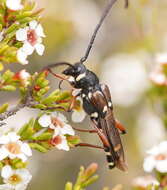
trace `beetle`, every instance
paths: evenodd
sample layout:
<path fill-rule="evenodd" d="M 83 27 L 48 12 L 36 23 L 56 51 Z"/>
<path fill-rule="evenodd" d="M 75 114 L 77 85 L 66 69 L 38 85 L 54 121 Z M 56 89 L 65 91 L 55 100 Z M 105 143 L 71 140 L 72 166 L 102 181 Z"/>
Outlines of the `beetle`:
<path fill-rule="evenodd" d="M 78 63 L 72 64 L 66 62 L 62 62 L 53 64 L 47 66 L 43 69 L 48 71 L 55 76 L 63 80 L 67 80 L 71 85 L 74 89 L 80 89 L 79 93 L 75 96 L 80 96 L 83 101 L 83 108 L 88 115 L 89 115 L 91 120 L 93 124 L 94 130 L 88 132 L 96 132 L 101 140 L 103 144 L 103 148 L 106 154 L 107 159 L 110 170 L 116 167 L 123 171 L 127 171 L 127 166 L 125 160 L 124 152 L 120 136 L 120 132 L 124 134 L 126 131 L 124 127 L 115 119 L 113 111 L 113 103 L 112 103 L 110 91 L 107 85 L 100 83 L 99 79 L 95 73 L 86 68 L 84 64 L 88 57 L 98 31 L 103 22 L 116 0 L 110 0 L 104 11 L 100 20 L 96 27 L 89 44 L 84 57 L 82 57 Z M 52 71 L 52 69 L 59 66 L 63 66 L 64 65 L 69 66 L 61 73 L 66 76 L 64 78 L 62 75 L 56 74 Z M 81 143 L 77 146 L 87 146 L 97 148 L 102 148 L 97 146 L 84 143 Z M 128 5 L 128 1 L 126 0 L 126 6 Z"/>

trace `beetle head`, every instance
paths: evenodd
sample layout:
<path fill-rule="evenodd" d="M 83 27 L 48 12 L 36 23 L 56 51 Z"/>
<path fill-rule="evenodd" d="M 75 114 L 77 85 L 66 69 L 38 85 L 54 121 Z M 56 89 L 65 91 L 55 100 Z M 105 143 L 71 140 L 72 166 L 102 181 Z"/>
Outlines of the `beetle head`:
<path fill-rule="evenodd" d="M 81 74 L 85 72 L 86 72 L 86 67 L 81 63 L 75 63 L 71 68 L 70 66 L 62 72 L 64 74 L 68 76 L 71 76 L 76 77 Z"/>

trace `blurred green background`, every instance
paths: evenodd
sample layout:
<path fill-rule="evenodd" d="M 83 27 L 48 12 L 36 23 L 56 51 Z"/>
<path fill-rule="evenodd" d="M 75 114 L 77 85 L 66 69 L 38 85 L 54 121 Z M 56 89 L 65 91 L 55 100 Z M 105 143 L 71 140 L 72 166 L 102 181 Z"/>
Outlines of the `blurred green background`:
<path fill-rule="evenodd" d="M 101 190 L 103 186 L 107 186 L 112 187 L 117 184 L 123 184 L 125 189 L 129 189 L 132 179 L 144 173 L 142 167 L 143 160 L 146 150 L 164 138 L 164 129 L 160 118 L 151 105 L 147 92 L 151 85 L 148 78 L 150 72 L 156 63 L 155 57 L 158 52 L 163 52 L 167 51 L 167 26 L 166 22 L 167 14 L 167 0 L 131 0 L 129 9 L 124 9 L 124 0 L 117 2 L 105 22 L 98 35 L 89 59 L 86 63 L 88 68 L 92 69 L 99 77 L 101 81 L 109 85 L 111 92 L 115 110 L 115 114 L 118 120 L 125 125 L 128 133 L 122 137 L 129 169 L 127 174 L 116 169 L 112 170 L 108 170 L 104 152 L 99 150 L 87 148 L 77 148 L 73 149 L 69 152 L 54 150 L 44 155 L 36 152 L 30 161 L 30 169 L 33 175 L 33 180 L 28 190 L 63 190 L 66 182 L 74 180 L 81 165 L 86 166 L 93 162 L 97 162 L 99 166 L 98 174 L 100 175 L 100 180 L 90 187 L 91 190 Z M 40 57 L 34 53 L 30 58 L 30 64 L 25 67 L 27 71 L 33 72 L 50 63 L 61 61 L 66 61 L 72 63 L 78 61 L 84 54 L 94 28 L 99 19 L 105 4 L 108 1 L 102 0 L 36 0 L 39 7 L 45 7 L 41 21 L 46 35 L 44 42 L 46 49 L 44 56 Z M 9 119 L 9 123 L 13 126 L 20 125 L 37 113 L 32 110 L 23 110 L 14 117 Z M 83 142 L 88 142 L 94 144 L 100 144 L 99 140 L 95 134 L 84 134 L 80 133 Z M 92 128 L 88 117 L 83 123 L 79 124 L 71 123 L 71 125 L 80 128 Z M 16 103 L 18 98 L 17 93 L 11 93 L 10 102 L 12 104 Z M 51 78 L 53 89 L 57 88 L 58 80 Z M 3 102 L 9 100 L 7 93 L 3 93 L 1 100 Z M 15 65 L 13 69 L 16 71 L 24 67 Z M 69 85 L 64 84 L 63 89 L 69 88 Z M 66 114 L 70 122 L 70 114 Z M 61 70 L 55 70 L 58 74 Z"/>

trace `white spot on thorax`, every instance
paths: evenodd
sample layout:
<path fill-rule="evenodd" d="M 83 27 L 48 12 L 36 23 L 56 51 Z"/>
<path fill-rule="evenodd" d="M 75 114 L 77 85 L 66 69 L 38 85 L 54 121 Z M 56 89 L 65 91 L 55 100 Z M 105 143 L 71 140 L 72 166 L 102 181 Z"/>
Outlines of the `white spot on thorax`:
<path fill-rule="evenodd" d="M 96 112 L 95 112 L 91 114 L 91 117 L 97 118 L 98 117 L 98 113 Z"/>
<path fill-rule="evenodd" d="M 90 91 L 88 94 L 88 98 L 91 99 L 92 95 L 92 93 Z"/>
<path fill-rule="evenodd" d="M 114 164 L 115 163 L 111 162 L 110 161 L 109 166 L 114 166 Z"/>
<path fill-rule="evenodd" d="M 104 106 L 103 111 L 104 114 L 107 110 L 107 106 Z"/>
<path fill-rule="evenodd" d="M 87 96 L 84 94 L 82 94 L 82 98 L 85 98 Z"/>
<path fill-rule="evenodd" d="M 86 76 L 86 73 L 83 73 L 79 75 L 76 79 L 76 81 L 79 81 Z"/>
<path fill-rule="evenodd" d="M 108 102 L 108 106 L 111 107 L 112 107 L 112 102 Z"/>
<path fill-rule="evenodd" d="M 70 76 L 68 79 L 69 82 L 75 82 L 75 80 L 73 76 Z"/>
<path fill-rule="evenodd" d="M 110 152 L 106 152 L 107 157 L 108 156 L 111 156 L 111 153 Z"/>

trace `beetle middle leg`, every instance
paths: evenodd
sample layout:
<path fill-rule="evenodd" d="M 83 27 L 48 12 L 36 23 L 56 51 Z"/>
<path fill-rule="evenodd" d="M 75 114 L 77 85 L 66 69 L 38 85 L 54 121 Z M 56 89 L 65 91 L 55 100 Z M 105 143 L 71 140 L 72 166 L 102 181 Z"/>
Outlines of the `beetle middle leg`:
<path fill-rule="evenodd" d="M 73 126 L 73 129 L 80 132 L 84 132 L 93 133 L 97 133 L 97 130 L 90 130 L 82 129 L 74 128 Z"/>
<path fill-rule="evenodd" d="M 78 143 L 80 144 L 76 144 L 75 147 L 81 146 L 82 147 L 87 147 L 94 148 L 103 149 L 104 151 L 104 147 L 99 146 L 86 143 Z"/>

